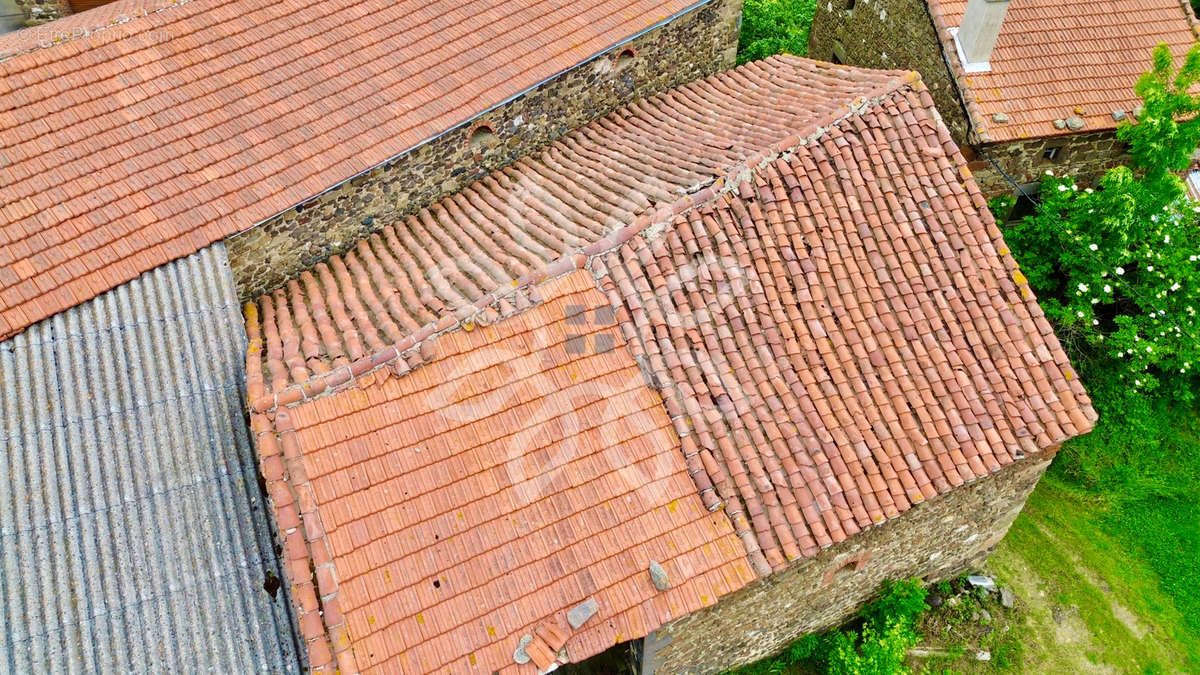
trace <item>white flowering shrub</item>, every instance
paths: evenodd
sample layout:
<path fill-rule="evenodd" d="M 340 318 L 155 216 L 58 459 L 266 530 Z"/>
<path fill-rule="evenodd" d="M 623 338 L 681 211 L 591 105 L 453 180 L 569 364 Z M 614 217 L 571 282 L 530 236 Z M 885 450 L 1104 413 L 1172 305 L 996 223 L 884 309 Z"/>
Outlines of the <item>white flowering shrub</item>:
<path fill-rule="evenodd" d="M 1042 305 L 1075 357 L 1093 364 L 1118 377 L 1124 387 L 1144 391 L 1166 383 L 1174 394 L 1190 397 L 1188 384 L 1200 361 L 1200 205 L 1190 200 L 1178 172 L 1187 168 L 1200 140 L 1200 98 L 1188 91 L 1200 77 L 1200 46 L 1193 48 L 1177 72 L 1165 45 L 1154 51 L 1154 68 L 1141 78 L 1134 89 L 1145 103 L 1136 123 L 1123 123 L 1117 133 L 1129 146 L 1133 165 L 1109 170 L 1096 189 L 1080 189 L 1070 177 L 1044 176 L 1037 213 L 1007 227 L 1005 236 Z"/>

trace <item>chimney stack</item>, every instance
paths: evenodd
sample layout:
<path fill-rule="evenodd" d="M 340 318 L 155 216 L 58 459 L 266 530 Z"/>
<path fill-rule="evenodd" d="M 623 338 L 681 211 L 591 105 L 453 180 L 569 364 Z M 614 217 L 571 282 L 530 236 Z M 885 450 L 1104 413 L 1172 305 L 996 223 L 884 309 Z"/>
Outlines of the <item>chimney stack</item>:
<path fill-rule="evenodd" d="M 967 70 L 988 70 L 987 65 L 1003 24 L 1009 0 L 968 0 L 962 23 L 955 34 L 956 43 L 961 57 Z"/>

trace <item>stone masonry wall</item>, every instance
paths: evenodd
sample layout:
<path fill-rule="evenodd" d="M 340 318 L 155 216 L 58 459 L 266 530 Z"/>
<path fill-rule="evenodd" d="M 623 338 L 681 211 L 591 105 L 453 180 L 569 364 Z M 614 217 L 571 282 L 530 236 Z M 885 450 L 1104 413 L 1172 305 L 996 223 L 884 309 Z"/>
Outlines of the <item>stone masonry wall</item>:
<path fill-rule="evenodd" d="M 1050 170 L 1057 175 L 1072 175 L 1080 185 L 1093 186 L 1104 172 L 1115 166 L 1127 163 L 1129 159 L 1126 148 L 1112 130 L 1046 138 L 1037 138 L 989 145 L 982 148 L 983 156 L 977 157 L 969 166 L 984 195 L 990 198 L 998 195 L 1015 193 L 1014 186 L 985 156 L 993 161 L 1019 185 L 1039 182 L 1045 171 Z M 1044 156 L 1048 148 L 1059 148 L 1053 159 L 1048 159 Z"/>
<path fill-rule="evenodd" d="M 930 90 L 937 108 L 955 139 L 970 158 L 974 153 L 968 145 L 969 124 L 958 96 L 957 85 L 943 57 L 941 44 L 924 0 L 819 0 L 815 11 L 809 45 L 809 57 L 866 67 L 917 70 Z M 1105 170 L 1125 161 L 1127 157 L 1114 132 L 1108 131 L 990 144 L 982 150 L 1020 185 L 1038 182 L 1046 170 L 1074 175 L 1081 184 L 1092 185 Z M 1015 193 L 1015 188 L 996 167 L 981 156 L 969 165 L 986 197 Z M 1060 147 L 1054 160 L 1044 159 L 1043 154 L 1048 147 Z"/>
<path fill-rule="evenodd" d="M 538 150 L 564 134 L 623 105 L 731 67 L 735 61 L 742 0 L 713 0 L 623 45 L 619 45 L 507 103 L 461 125 L 403 155 L 227 241 L 230 258 L 242 299 L 266 292 L 334 254 L 341 253 L 358 240 L 462 189 L 465 185 Z M 468 139 L 484 123 L 495 133 L 481 146 Z"/>
<path fill-rule="evenodd" d="M 871 68 L 916 70 L 929 88 L 937 109 L 959 145 L 965 145 L 968 126 L 957 92 L 957 86 L 943 58 L 940 44 L 925 0 L 818 0 L 810 35 L 808 55 L 812 58 Z"/>
<path fill-rule="evenodd" d="M 833 546 L 817 555 L 722 599 L 717 605 L 679 619 L 653 633 L 644 643 L 643 673 L 672 674 L 709 674 L 758 660 L 781 651 L 799 636 L 841 624 L 875 594 L 883 581 L 919 576 L 929 581 L 944 579 L 981 564 L 1005 534 L 1051 460 L 1041 457 L 1021 462 L 913 508 L 905 514 Z"/>
<path fill-rule="evenodd" d="M 25 16 L 24 26 L 31 27 L 71 14 L 72 10 L 67 0 L 13 0 Z"/>

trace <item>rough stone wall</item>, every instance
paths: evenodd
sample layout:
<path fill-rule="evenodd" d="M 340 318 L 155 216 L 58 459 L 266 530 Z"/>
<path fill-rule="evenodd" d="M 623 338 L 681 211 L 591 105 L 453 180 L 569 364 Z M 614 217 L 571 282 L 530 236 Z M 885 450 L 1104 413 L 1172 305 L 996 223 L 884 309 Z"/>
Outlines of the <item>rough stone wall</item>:
<path fill-rule="evenodd" d="M 957 85 L 943 57 L 941 44 L 930 16 L 926 0 L 818 0 L 810 36 L 809 57 L 866 67 L 917 70 L 930 89 L 937 108 L 958 144 L 970 156 L 974 153 L 968 146 L 970 126 L 958 95 Z M 1123 146 L 1116 139 L 1113 131 L 990 144 L 982 150 L 1020 185 L 1038 182 L 1046 170 L 1071 174 L 1083 185 L 1093 184 L 1105 170 L 1128 160 Z M 1013 193 L 1015 188 L 996 167 L 981 156 L 969 165 L 987 198 Z M 1053 160 L 1043 159 L 1044 150 L 1051 146 L 1061 148 Z"/>
<path fill-rule="evenodd" d="M 1104 172 L 1115 166 L 1128 163 L 1129 158 L 1126 147 L 1112 130 L 1046 138 L 1037 138 L 989 145 L 981 148 L 983 154 L 969 165 L 984 195 L 990 198 L 998 195 L 1014 193 L 1015 187 L 1003 176 L 1006 172 L 1019 186 L 1039 182 L 1045 171 L 1050 170 L 1057 175 L 1072 175 L 1080 185 L 1093 186 Z M 1048 148 L 1059 148 L 1053 159 L 1043 157 Z M 985 157 L 991 159 L 1004 173 L 990 162 Z"/>
<path fill-rule="evenodd" d="M 15 4 L 25 15 L 24 26 L 31 27 L 68 15 L 72 13 L 68 0 L 14 0 Z"/>
<path fill-rule="evenodd" d="M 673 674 L 712 674 L 775 654 L 801 635 L 840 625 L 876 593 L 883 581 L 918 576 L 930 581 L 949 577 L 982 563 L 1006 533 L 1050 461 L 1043 457 L 1027 460 L 917 506 L 902 515 L 829 548 L 817 555 L 722 599 L 717 605 L 677 620 L 645 638 L 642 673 Z"/>
<path fill-rule="evenodd" d="M 564 134 L 623 105 L 731 67 L 735 61 L 742 0 L 713 0 L 623 45 L 619 45 L 507 103 L 461 125 L 395 159 L 227 241 L 231 262 L 242 299 L 269 291 L 334 254 L 341 253 L 358 240 L 453 193 L 486 174 L 530 154 Z M 469 142 L 473 132 L 485 123 L 495 134 L 483 146 Z"/>
<path fill-rule="evenodd" d="M 925 0 L 818 0 L 811 29 L 808 54 L 811 58 L 873 68 L 914 70 L 920 73 L 934 100 L 936 107 L 959 145 L 965 145 L 968 124 L 958 96 L 956 83 L 943 58 L 940 43 Z"/>

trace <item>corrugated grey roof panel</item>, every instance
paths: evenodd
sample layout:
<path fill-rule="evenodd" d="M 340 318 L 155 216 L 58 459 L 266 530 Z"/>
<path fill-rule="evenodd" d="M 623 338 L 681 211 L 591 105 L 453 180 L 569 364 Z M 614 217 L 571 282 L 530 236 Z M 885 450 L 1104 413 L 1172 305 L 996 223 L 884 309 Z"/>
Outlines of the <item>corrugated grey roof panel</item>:
<path fill-rule="evenodd" d="M 294 619 L 285 588 L 274 599 L 262 588 L 267 571 L 283 578 L 244 414 L 244 331 L 224 247 L 219 243 L 38 324 L 0 345 L 0 627 L 0 672 L 297 671 L 300 667 Z"/>

